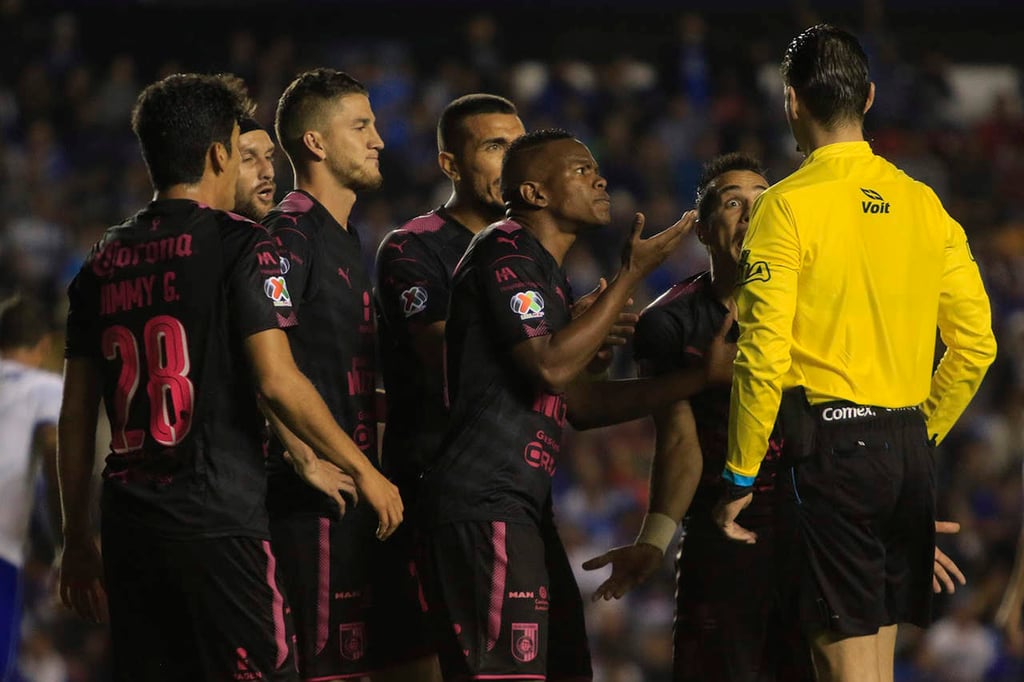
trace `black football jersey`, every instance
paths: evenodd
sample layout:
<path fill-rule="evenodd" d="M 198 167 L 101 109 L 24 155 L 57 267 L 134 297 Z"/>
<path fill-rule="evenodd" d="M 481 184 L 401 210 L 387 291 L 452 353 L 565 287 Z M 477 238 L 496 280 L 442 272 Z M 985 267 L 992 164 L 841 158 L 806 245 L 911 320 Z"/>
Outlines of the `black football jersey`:
<path fill-rule="evenodd" d="M 566 415 L 565 395 L 541 391 L 514 361 L 510 350 L 522 341 L 553 333 L 570 323 L 571 291 L 564 271 L 531 233 L 511 220 L 489 226 L 474 238 L 456 270 L 446 331 L 446 387 L 450 409 L 450 424 L 438 454 L 428 464 L 421 490 L 425 523 L 466 520 L 540 521 L 559 458 Z"/>
<path fill-rule="evenodd" d="M 92 250 L 69 287 L 66 357 L 94 358 L 101 373 L 104 402 L 111 429 L 111 442 L 104 469 L 103 509 L 104 521 L 141 527 L 166 537 L 241 535 L 267 537 L 265 462 L 262 445 L 263 419 L 256 402 L 256 388 L 242 347 L 245 337 L 269 329 L 290 327 L 296 323 L 286 282 L 282 276 L 275 246 L 265 228 L 240 216 L 215 210 L 188 200 L 158 200 L 120 225 L 110 228 Z"/>
<path fill-rule="evenodd" d="M 359 237 L 354 228 L 344 229 L 316 199 L 304 191 L 296 190 L 289 193 L 263 220 L 278 244 L 281 263 L 294 307 L 304 324 L 289 331 L 289 340 L 297 365 L 315 386 L 337 422 L 367 457 L 377 465 L 376 366 L 375 323 L 371 298 L 371 282 L 364 264 Z M 269 483 L 268 504 L 271 514 L 299 512 L 327 514 L 332 512 L 333 501 L 304 482 L 284 460 L 282 444 L 274 437 L 270 438 L 268 460 Z"/>
<path fill-rule="evenodd" d="M 675 370 L 701 366 L 712 342 L 725 320 L 729 310 L 713 295 L 710 273 L 705 272 L 693 276 L 673 286 L 642 310 L 633 341 L 634 357 L 642 374 L 659 375 Z M 724 467 L 727 448 L 730 388 L 726 385 L 707 388 L 690 398 L 704 463 L 702 477 L 688 515 L 701 514 L 707 517 L 722 493 L 721 473 Z M 781 444 L 774 436 L 769 443 L 769 451 L 755 482 L 755 492 L 765 492 L 773 489 Z M 754 495 L 752 504 L 744 512 L 745 518 L 769 513 L 771 500 L 768 495 Z M 738 326 L 735 322 L 726 339 L 734 343 L 738 335 Z"/>
<path fill-rule="evenodd" d="M 439 388 L 431 389 L 425 375 L 425 370 L 413 346 L 413 336 L 418 330 L 446 319 L 454 271 L 474 234 L 449 216 L 442 207 L 416 218 L 388 234 L 379 246 L 376 257 L 376 302 L 381 368 L 387 403 L 387 415 L 382 447 L 382 461 L 385 472 L 397 481 L 414 479 L 422 472 L 425 461 L 439 446 L 447 425 L 447 411 Z"/>

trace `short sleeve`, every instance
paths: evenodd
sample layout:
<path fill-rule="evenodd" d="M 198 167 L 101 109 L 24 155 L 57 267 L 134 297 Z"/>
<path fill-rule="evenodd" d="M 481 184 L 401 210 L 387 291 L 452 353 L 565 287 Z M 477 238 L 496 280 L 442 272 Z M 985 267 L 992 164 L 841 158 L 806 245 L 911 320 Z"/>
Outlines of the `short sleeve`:
<path fill-rule="evenodd" d="M 296 324 L 288 283 L 282 273 L 276 246 L 266 229 L 256 223 L 237 223 L 226 238 L 228 273 L 227 298 L 234 328 L 243 338 L 268 329 L 289 327 Z"/>
<path fill-rule="evenodd" d="M 99 348 L 99 333 L 97 328 L 98 312 L 98 283 L 89 268 L 88 260 L 68 287 L 68 310 L 66 322 L 65 358 L 81 357 L 98 359 L 100 355 Z"/>
<path fill-rule="evenodd" d="M 483 259 L 475 273 L 487 307 L 491 313 L 496 342 L 503 347 L 512 347 L 525 340 L 551 334 L 565 324 L 568 318 L 568 309 L 564 298 L 567 294 L 552 287 L 544 268 L 533 254 L 509 250 L 493 249 L 491 255 Z"/>
<path fill-rule="evenodd" d="M 414 328 L 423 327 L 445 319 L 448 308 L 450 293 L 449 277 L 440 259 L 415 235 L 393 231 L 382 243 L 378 252 L 376 266 L 378 286 L 378 296 L 384 317 L 392 326 Z"/>

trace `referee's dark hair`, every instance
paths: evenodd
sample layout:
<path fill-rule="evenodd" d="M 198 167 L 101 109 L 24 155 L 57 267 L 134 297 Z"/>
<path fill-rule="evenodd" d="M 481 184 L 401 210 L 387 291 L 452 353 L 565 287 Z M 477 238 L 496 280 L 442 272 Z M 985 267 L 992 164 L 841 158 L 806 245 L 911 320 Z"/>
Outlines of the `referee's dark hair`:
<path fill-rule="evenodd" d="M 524 182 L 529 179 L 527 175 L 532 159 L 536 156 L 536 152 L 551 142 L 567 139 L 574 139 L 573 135 L 564 129 L 550 128 L 530 132 L 518 138 L 511 143 L 503 158 L 501 174 L 501 186 L 502 200 L 508 204 L 515 199 L 516 189 Z"/>
<path fill-rule="evenodd" d="M 511 101 L 501 96 L 484 93 L 474 93 L 465 95 L 454 100 L 447 105 L 440 116 L 437 128 L 437 143 L 439 152 L 449 152 L 459 147 L 464 140 L 464 120 L 472 116 L 486 114 L 500 114 L 517 115 L 518 111 Z"/>
<path fill-rule="evenodd" d="M 870 88 L 870 81 L 867 56 L 859 42 L 851 33 L 828 24 L 819 24 L 805 30 L 790 42 L 781 64 L 781 74 L 784 84 L 792 87 L 815 120 L 829 130 L 844 122 L 862 120 Z"/>
<path fill-rule="evenodd" d="M 759 160 L 751 155 L 741 152 L 734 152 L 717 156 L 703 165 L 696 193 L 695 206 L 698 212 L 698 220 L 705 223 L 718 204 L 718 189 L 713 184 L 716 179 L 726 172 L 735 171 L 750 171 L 767 178 L 766 172 Z"/>
<path fill-rule="evenodd" d="M 29 297 L 20 294 L 16 294 L 0 302 L 0 351 L 7 351 L 22 348 L 34 348 L 44 336 L 54 331 L 53 321 L 39 302 Z"/>

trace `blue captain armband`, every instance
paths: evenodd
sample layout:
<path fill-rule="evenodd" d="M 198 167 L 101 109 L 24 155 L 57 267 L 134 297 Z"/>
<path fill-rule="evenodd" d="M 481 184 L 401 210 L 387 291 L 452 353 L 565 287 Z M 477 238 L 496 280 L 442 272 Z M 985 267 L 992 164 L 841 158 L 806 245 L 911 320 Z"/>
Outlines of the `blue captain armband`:
<path fill-rule="evenodd" d="M 756 477 L 738 474 L 727 468 L 722 471 L 722 478 L 726 485 L 726 496 L 730 499 L 739 499 L 753 492 L 753 485 Z"/>

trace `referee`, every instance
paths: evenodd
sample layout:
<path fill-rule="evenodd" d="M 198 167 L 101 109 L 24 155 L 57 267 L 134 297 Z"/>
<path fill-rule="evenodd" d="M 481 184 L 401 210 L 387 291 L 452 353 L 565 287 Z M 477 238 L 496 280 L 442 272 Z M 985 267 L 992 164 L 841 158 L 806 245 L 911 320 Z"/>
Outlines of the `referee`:
<path fill-rule="evenodd" d="M 863 119 L 875 96 L 864 51 L 853 35 L 829 25 L 816 25 L 792 40 L 782 62 L 786 115 L 795 140 L 807 158 L 796 172 L 764 192 L 755 204 L 741 259 L 737 302 L 740 330 L 731 399 L 728 455 L 723 475 L 731 489 L 715 510 L 715 522 L 732 539 L 753 543 L 757 537 L 734 521 L 751 499 L 753 485 L 777 417 L 785 439 L 784 459 L 792 467 L 781 473 L 783 526 L 790 529 L 795 551 L 783 552 L 795 581 L 792 598 L 809 640 L 818 681 L 891 682 L 897 623 L 929 624 L 931 613 L 935 479 L 932 452 L 971 400 L 996 352 L 987 295 L 961 226 L 948 215 L 932 190 L 873 153 L 863 136 Z M 946 350 L 933 372 L 937 326 Z"/>

